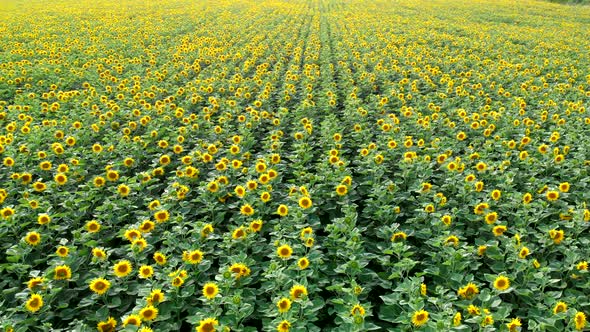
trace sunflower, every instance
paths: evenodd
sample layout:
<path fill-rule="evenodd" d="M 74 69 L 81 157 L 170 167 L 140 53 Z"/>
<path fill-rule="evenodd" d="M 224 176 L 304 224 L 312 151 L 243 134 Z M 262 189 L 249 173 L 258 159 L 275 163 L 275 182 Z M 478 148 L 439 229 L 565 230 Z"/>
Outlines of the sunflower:
<path fill-rule="evenodd" d="M 311 207 L 312 206 L 312 202 L 310 198 L 308 197 L 303 197 L 299 199 L 299 206 L 303 209 L 307 209 Z"/>
<path fill-rule="evenodd" d="M 308 292 L 307 293 L 307 289 L 305 286 L 298 284 L 296 285 L 295 285 L 290 289 L 290 293 L 291 299 L 296 300 L 301 299 L 303 296 L 307 296 Z"/>
<path fill-rule="evenodd" d="M 352 316 L 365 316 L 366 312 L 364 308 L 359 304 L 357 304 L 353 306 L 350 312 Z"/>
<path fill-rule="evenodd" d="M 468 283 L 468 284 L 462 287 L 458 290 L 458 295 L 462 298 L 467 299 L 471 299 L 476 296 L 479 292 L 478 286 L 472 283 Z"/>
<path fill-rule="evenodd" d="M 166 256 L 163 253 L 159 252 L 155 252 L 153 256 L 153 258 L 158 265 L 162 265 L 166 264 L 167 260 Z"/>
<path fill-rule="evenodd" d="M 109 317 L 106 321 L 99 322 L 97 325 L 97 328 L 99 332 L 114 332 L 116 329 L 117 322 L 116 321 L 113 317 Z"/>
<path fill-rule="evenodd" d="M 125 327 L 128 325 L 133 325 L 139 327 L 141 324 L 141 318 L 139 315 L 133 314 L 132 314 L 123 319 L 123 327 Z"/>
<path fill-rule="evenodd" d="M 492 325 L 494 322 L 493 316 L 489 315 L 486 315 L 481 323 L 482 326 L 485 326 Z"/>
<path fill-rule="evenodd" d="M 94 186 L 98 188 L 104 186 L 104 185 L 106 182 L 105 178 L 100 176 L 96 176 L 93 180 L 93 182 Z"/>
<path fill-rule="evenodd" d="M 556 201 L 559 197 L 559 192 L 557 191 L 553 191 L 549 190 L 551 191 L 547 191 L 546 195 L 546 199 L 549 201 Z"/>
<path fill-rule="evenodd" d="M 561 230 L 553 229 L 549 231 L 549 235 L 555 244 L 560 244 L 563 240 L 565 238 L 563 229 Z"/>
<path fill-rule="evenodd" d="M 277 254 L 280 258 L 284 259 L 288 259 L 292 254 L 292 249 L 289 245 L 285 244 L 277 248 Z"/>
<path fill-rule="evenodd" d="M 100 248 L 97 247 L 92 249 L 92 253 L 93 257 L 97 259 L 102 260 L 106 258 L 106 252 L 101 248 Z"/>
<path fill-rule="evenodd" d="M 210 300 L 216 297 L 216 296 L 219 292 L 218 285 L 212 282 L 209 282 L 204 285 L 202 290 L 203 296 Z"/>
<path fill-rule="evenodd" d="M 234 263 L 229 267 L 229 271 L 235 274 L 235 279 L 238 279 L 242 277 L 250 275 L 251 271 L 249 267 L 246 265 L 242 263 Z"/>
<path fill-rule="evenodd" d="M 255 211 L 250 204 L 245 204 L 240 208 L 240 212 L 242 215 L 249 216 L 253 215 Z"/>
<path fill-rule="evenodd" d="M 142 321 L 151 321 L 157 318 L 158 314 L 158 309 L 153 306 L 150 305 L 145 307 L 140 310 L 139 315 L 141 317 Z"/>
<path fill-rule="evenodd" d="M 130 229 L 125 231 L 124 236 L 128 241 L 132 242 L 137 239 L 140 238 L 141 238 L 141 234 L 139 230 L 135 229 Z"/>
<path fill-rule="evenodd" d="M 298 260 L 297 264 L 299 268 L 299 269 L 303 270 L 307 268 L 308 267 L 310 263 L 308 259 L 305 257 L 303 257 Z"/>
<path fill-rule="evenodd" d="M 45 225 L 51 222 L 51 218 L 48 214 L 44 213 L 38 215 L 37 222 L 42 225 Z"/>
<path fill-rule="evenodd" d="M 525 246 L 523 246 L 520 250 L 518 256 L 520 257 L 518 258 L 524 259 L 530 254 L 530 250 Z"/>
<path fill-rule="evenodd" d="M 566 303 L 561 301 L 557 302 L 553 309 L 553 313 L 556 314 L 563 312 L 566 312 L 568 307 Z"/>
<path fill-rule="evenodd" d="M 492 231 L 494 235 L 495 236 L 499 236 L 503 235 L 503 234 L 507 229 L 507 227 L 503 225 L 498 225 L 493 228 Z"/>
<path fill-rule="evenodd" d="M 246 191 L 244 187 L 240 185 L 239 185 L 235 187 L 234 192 L 238 197 L 243 198 L 245 195 Z"/>
<path fill-rule="evenodd" d="M 529 193 L 525 193 L 523 196 L 523 204 L 527 205 L 528 204 L 532 201 L 532 195 Z"/>
<path fill-rule="evenodd" d="M 424 310 L 420 310 L 413 313 L 411 321 L 414 326 L 418 327 L 423 325 L 426 324 L 429 318 L 429 313 Z"/>
<path fill-rule="evenodd" d="M 277 208 L 277 214 L 278 214 L 282 217 L 284 217 L 288 215 L 289 210 L 287 206 L 282 204 Z"/>
<path fill-rule="evenodd" d="M 139 277 L 143 279 L 149 278 L 154 274 L 154 270 L 152 266 L 147 265 L 143 265 L 138 269 L 139 271 Z"/>
<path fill-rule="evenodd" d="M 393 234 L 391 238 L 391 241 L 394 242 L 402 241 L 407 239 L 407 235 L 405 232 L 401 232 L 401 231 Z"/>
<path fill-rule="evenodd" d="M 108 170 L 106 174 L 106 176 L 107 180 L 113 182 L 118 180 L 119 178 L 119 173 L 115 170 Z"/>
<path fill-rule="evenodd" d="M 491 212 L 485 215 L 485 220 L 487 224 L 493 224 L 498 220 L 498 216 L 497 212 Z"/>
<path fill-rule="evenodd" d="M 262 192 L 260 196 L 261 201 L 264 203 L 269 202 L 271 198 L 271 194 L 269 192 L 265 191 L 266 192 Z"/>
<path fill-rule="evenodd" d="M 441 217 L 441 221 L 444 225 L 449 226 L 451 225 L 452 221 L 452 217 L 449 215 L 445 215 Z"/>
<path fill-rule="evenodd" d="M 111 284 L 108 280 L 101 278 L 97 278 L 92 280 L 89 286 L 90 289 L 94 292 L 99 295 L 101 295 L 107 292 L 111 285 Z"/>
<path fill-rule="evenodd" d="M 219 187 L 218 183 L 215 181 L 211 181 L 213 182 L 209 182 L 207 186 L 208 191 L 214 193 L 218 191 Z"/>
<path fill-rule="evenodd" d="M 41 192 L 45 191 L 47 187 L 46 186 L 43 182 L 37 181 L 32 184 L 33 187 L 36 192 Z"/>
<path fill-rule="evenodd" d="M 147 245 L 147 241 L 143 238 L 137 238 L 132 242 L 131 247 L 134 250 L 138 250 L 139 252 L 143 251 L 146 247 Z"/>
<path fill-rule="evenodd" d="M 95 233 L 99 231 L 101 227 L 100 222 L 99 224 L 96 220 L 92 220 L 86 223 L 86 228 L 89 233 Z"/>
<path fill-rule="evenodd" d="M 130 187 L 124 184 L 122 184 L 118 186 L 117 190 L 120 196 L 125 197 L 127 197 L 129 194 L 131 189 L 130 188 Z"/>
<path fill-rule="evenodd" d="M 585 271 L 588 270 L 588 262 L 586 261 L 581 261 L 576 265 L 576 269 L 581 271 Z"/>
<path fill-rule="evenodd" d="M 462 316 L 460 312 L 458 312 L 454 315 L 453 320 L 453 324 L 455 327 L 461 325 Z"/>
<path fill-rule="evenodd" d="M 238 240 L 246 236 L 246 232 L 244 229 L 244 227 L 240 226 L 233 231 L 231 236 L 233 240 Z"/>
<path fill-rule="evenodd" d="M 498 290 L 503 291 L 507 290 L 510 286 L 510 281 L 506 276 L 502 276 L 503 275 L 496 277 L 496 278 L 493 283 L 493 287 Z"/>
<path fill-rule="evenodd" d="M 480 315 L 481 311 L 480 308 L 472 304 L 468 306 L 467 311 L 469 314 L 475 316 Z"/>
<path fill-rule="evenodd" d="M 8 219 L 15 214 L 15 210 L 9 207 L 7 207 L 0 210 L 0 216 L 4 219 Z"/>
<path fill-rule="evenodd" d="M 173 278 L 172 282 L 172 286 L 177 288 L 182 286 L 184 283 L 184 279 L 182 277 L 178 276 L 177 276 Z"/>
<path fill-rule="evenodd" d="M 348 187 L 345 185 L 341 185 L 343 184 L 336 186 L 335 190 L 337 194 L 337 195 L 342 196 L 346 195 L 348 191 Z"/>
<path fill-rule="evenodd" d="M 157 222 L 161 223 L 166 221 L 169 220 L 170 215 L 168 211 L 166 210 L 160 210 L 155 213 L 154 214 L 154 218 Z"/>
<path fill-rule="evenodd" d="M 261 229 L 263 225 L 263 221 L 259 219 L 252 221 L 249 226 L 249 229 L 253 232 L 259 232 Z"/>
<path fill-rule="evenodd" d="M 587 324 L 586 316 L 584 312 L 579 311 L 575 314 L 574 319 L 574 321 L 576 330 L 582 331 L 586 326 Z"/>
<path fill-rule="evenodd" d="M 43 299 L 41 295 L 34 293 L 29 297 L 29 298 L 26 303 L 25 306 L 26 309 L 31 312 L 34 313 L 40 310 L 43 305 Z"/>
<path fill-rule="evenodd" d="M 507 327 L 510 332 L 514 332 L 518 331 L 518 328 L 522 325 L 520 320 L 519 318 L 515 318 L 510 321 L 510 322 L 506 324 Z"/>
<path fill-rule="evenodd" d="M 113 271 L 116 276 L 120 278 L 125 277 L 131 273 L 132 271 L 132 267 L 131 263 L 127 260 L 123 260 L 116 263 L 113 268 Z"/>
<path fill-rule="evenodd" d="M 69 266 L 65 265 L 61 265 L 54 268 L 54 279 L 57 280 L 67 280 L 71 279 L 71 269 Z"/>
<path fill-rule="evenodd" d="M 201 236 L 203 237 L 207 237 L 211 234 L 212 234 L 214 230 L 212 225 L 210 224 L 206 224 L 202 227 L 201 232 Z"/>
<path fill-rule="evenodd" d="M 28 289 L 33 290 L 38 287 L 42 288 L 43 283 L 45 282 L 45 278 L 41 277 L 34 277 L 29 280 L 27 284 Z"/>
<path fill-rule="evenodd" d="M 459 240 L 457 236 L 452 235 L 448 237 L 447 237 L 444 242 L 445 245 L 454 245 L 452 246 L 457 247 L 459 243 Z"/>
<path fill-rule="evenodd" d="M 159 289 L 154 289 L 150 294 L 147 299 L 148 305 L 152 305 L 155 303 L 160 303 L 164 301 L 165 300 L 165 296 L 163 292 Z"/>
<path fill-rule="evenodd" d="M 183 254 L 183 260 L 190 264 L 198 264 L 202 261 L 203 257 L 203 252 L 199 250 L 194 250 L 189 252 L 185 251 Z"/>
<path fill-rule="evenodd" d="M 217 329 L 214 327 L 219 325 L 218 321 L 214 318 L 205 318 L 199 322 L 199 326 L 196 327 L 196 331 L 199 332 L 213 332 Z"/>
<path fill-rule="evenodd" d="M 155 223 L 148 219 L 146 220 L 144 220 L 139 227 L 139 231 L 143 233 L 148 233 L 154 230 L 155 226 Z"/>
<path fill-rule="evenodd" d="M 291 307 L 291 300 L 290 300 L 287 298 L 281 298 L 277 303 L 277 307 L 279 312 L 281 313 L 285 313 L 288 312 Z"/>
<path fill-rule="evenodd" d="M 283 320 L 278 324 L 277 329 L 278 332 L 288 332 L 291 325 L 289 321 L 285 320 Z"/>
<path fill-rule="evenodd" d="M 26 234 L 25 239 L 26 243 L 27 243 L 32 246 L 37 246 L 41 241 L 41 235 L 37 232 L 35 231 L 31 231 Z"/>

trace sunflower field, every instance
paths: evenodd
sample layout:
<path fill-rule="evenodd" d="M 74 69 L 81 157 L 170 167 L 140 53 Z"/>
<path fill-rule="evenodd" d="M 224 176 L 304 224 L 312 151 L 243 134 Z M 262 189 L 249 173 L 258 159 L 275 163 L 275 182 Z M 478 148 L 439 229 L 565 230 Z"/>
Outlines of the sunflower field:
<path fill-rule="evenodd" d="M 280 331 L 585 331 L 590 309 L 590 7 L 531 0 L 219 0 L 205 1 L 79 0 L 0 1 L 0 331 Z"/>

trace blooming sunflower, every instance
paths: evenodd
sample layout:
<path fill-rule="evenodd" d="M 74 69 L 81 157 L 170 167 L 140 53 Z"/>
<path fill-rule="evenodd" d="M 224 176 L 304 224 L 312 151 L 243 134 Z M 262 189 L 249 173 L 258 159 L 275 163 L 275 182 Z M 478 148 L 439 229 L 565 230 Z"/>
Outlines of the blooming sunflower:
<path fill-rule="evenodd" d="M 154 214 L 154 218 L 157 222 L 161 223 L 166 221 L 169 219 L 170 215 L 168 211 L 166 210 L 159 210 Z"/>
<path fill-rule="evenodd" d="M 298 284 L 292 287 L 290 291 L 290 295 L 293 300 L 301 299 L 303 297 L 301 296 L 305 296 L 308 294 L 307 289 L 305 286 Z"/>
<path fill-rule="evenodd" d="M 245 237 L 246 233 L 244 229 L 245 228 L 241 226 L 237 228 L 232 232 L 232 238 L 236 240 Z"/>
<path fill-rule="evenodd" d="M 71 269 L 69 266 L 65 265 L 61 265 L 54 268 L 54 279 L 57 280 L 67 280 L 71 279 Z"/>
<path fill-rule="evenodd" d="M 253 232 L 259 232 L 261 229 L 263 225 L 263 221 L 259 219 L 252 221 L 249 226 L 249 229 Z"/>
<path fill-rule="evenodd" d="M 113 271 L 116 276 L 120 278 L 125 277 L 131 273 L 132 271 L 132 267 L 131 263 L 127 260 L 123 260 L 116 263 L 113 268 Z"/>
<path fill-rule="evenodd" d="M 420 310 L 413 313 L 411 321 L 414 326 L 418 327 L 423 325 L 426 324 L 429 318 L 429 313 L 424 310 Z"/>
<path fill-rule="evenodd" d="M 128 325 L 133 325 L 139 327 L 141 324 L 141 317 L 139 316 L 140 315 L 132 314 L 123 319 L 123 327 L 125 327 Z"/>
<path fill-rule="evenodd" d="M 242 263 L 234 263 L 229 267 L 229 271 L 233 273 L 234 273 L 236 279 L 238 279 L 245 276 L 248 276 L 251 272 L 250 268 L 246 265 Z"/>
<path fill-rule="evenodd" d="M 35 231 L 31 231 L 26 234 L 25 239 L 26 243 L 27 243 L 32 246 L 37 246 L 41 241 L 41 235 L 37 232 Z"/>
<path fill-rule="evenodd" d="M 199 322 L 199 326 L 196 327 L 196 331 L 199 332 L 213 332 L 217 329 L 214 327 L 219 325 L 218 321 L 214 318 L 205 318 Z"/>
<path fill-rule="evenodd" d="M 91 233 L 95 233 L 99 231 L 101 227 L 100 222 L 99 224 L 96 220 L 92 220 L 88 222 L 87 221 L 86 227 L 87 231 Z"/>
<path fill-rule="evenodd" d="M 578 311 L 575 315 L 574 317 L 574 321 L 576 330 L 582 331 L 586 326 L 587 324 L 587 320 L 586 316 L 584 312 Z"/>
<path fill-rule="evenodd" d="M 277 248 L 277 254 L 280 258 L 285 259 L 291 257 L 292 253 L 292 249 L 289 245 L 285 244 Z"/>
<path fill-rule="evenodd" d="M 43 299 L 41 295 L 34 293 L 29 297 L 29 298 L 26 303 L 25 306 L 26 309 L 31 312 L 34 313 L 40 310 L 43 305 Z"/>
<path fill-rule="evenodd" d="M 355 304 L 352 308 L 350 312 L 352 316 L 365 316 L 366 313 L 364 307 L 363 307 L 359 304 Z"/>
<path fill-rule="evenodd" d="M 145 307 L 140 310 L 139 315 L 141 317 L 142 321 L 151 321 L 157 318 L 158 314 L 158 309 L 153 306 L 150 305 Z"/>
<path fill-rule="evenodd" d="M 203 252 L 199 250 L 192 250 L 194 251 L 186 252 L 186 250 L 183 254 L 183 258 L 187 263 L 192 264 L 198 264 L 202 261 L 203 257 Z"/>
<path fill-rule="evenodd" d="M 148 305 L 152 305 L 155 303 L 160 303 L 164 301 L 165 300 L 165 296 L 161 289 L 154 289 L 147 298 Z"/>
<path fill-rule="evenodd" d="M 116 321 L 113 317 L 109 317 L 106 321 L 102 321 L 97 324 L 97 328 L 99 332 L 114 332 L 116 328 L 117 323 Z"/>
<path fill-rule="evenodd" d="M 288 312 L 291 307 L 291 300 L 290 300 L 287 298 L 281 298 L 277 303 L 278 312 L 283 313 Z"/>
<path fill-rule="evenodd" d="M 89 287 L 92 291 L 99 295 L 101 295 L 107 292 L 111 285 L 111 283 L 107 280 L 102 278 L 98 278 L 91 281 Z"/>
<path fill-rule="evenodd" d="M 553 313 L 556 314 L 563 312 L 566 312 L 568 307 L 566 303 L 561 301 L 557 302 L 553 309 Z"/>
<path fill-rule="evenodd" d="M 162 265 L 166 264 L 167 260 L 166 256 L 163 253 L 159 252 L 155 252 L 153 256 L 153 257 L 155 261 L 158 265 Z"/>
<path fill-rule="evenodd" d="M 147 265 L 143 265 L 138 269 L 139 277 L 143 279 L 149 278 L 154 274 L 154 270 L 152 266 Z"/>
<path fill-rule="evenodd" d="M 44 213 L 38 215 L 37 222 L 42 225 L 45 225 L 51 222 L 51 218 L 48 214 Z"/>
<path fill-rule="evenodd" d="M 520 320 L 519 318 L 515 318 L 510 321 L 510 322 L 506 324 L 507 327 L 510 332 L 516 332 L 521 325 L 522 325 Z"/>
<path fill-rule="evenodd" d="M 218 285 L 212 282 L 209 282 L 204 285 L 202 290 L 203 296 L 210 300 L 216 297 L 216 296 L 219 292 Z"/>
<path fill-rule="evenodd" d="M 502 276 L 498 276 L 494 281 L 493 285 L 495 289 L 502 291 L 507 290 L 510 286 L 510 281 L 506 276 L 500 275 Z"/>
<path fill-rule="evenodd" d="M 253 215 L 255 211 L 250 204 L 245 204 L 240 208 L 240 212 L 242 215 L 249 216 Z"/>
<path fill-rule="evenodd" d="M 290 322 L 286 320 L 283 320 L 278 324 L 277 329 L 278 332 L 288 332 L 291 326 Z"/>
<path fill-rule="evenodd" d="M 312 202 L 310 198 L 308 197 L 303 197 L 299 199 L 299 206 L 303 209 L 307 209 L 311 207 L 312 206 Z"/>
<path fill-rule="evenodd" d="M 303 257 L 298 260 L 297 264 L 299 268 L 299 269 L 303 270 L 307 268 L 308 267 L 310 263 L 308 259 L 305 257 Z"/>
<path fill-rule="evenodd" d="M 471 299 L 476 296 L 479 292 L 478 286 L 472 283 L 468 283 L 468 284 L 462 287 L 458 290 L 458 295 L 461 297 L 465 299 Z"/>
<path fill-rule="evenodd" d="M 277 208 L 277 214 L 278 214 L 282 217 L 284 217 L 288 215 L 289 210 L 287 206 L 282 204 Z"/>

